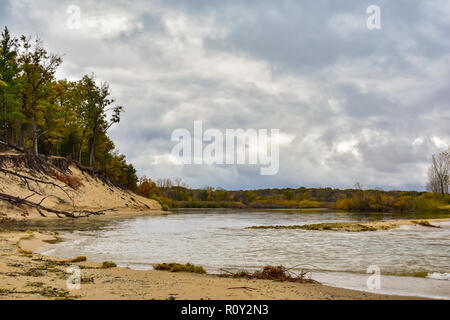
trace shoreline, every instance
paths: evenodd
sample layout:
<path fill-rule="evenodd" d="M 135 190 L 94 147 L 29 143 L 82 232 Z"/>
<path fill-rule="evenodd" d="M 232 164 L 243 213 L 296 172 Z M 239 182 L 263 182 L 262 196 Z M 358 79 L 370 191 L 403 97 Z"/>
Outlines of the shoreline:
<path fill-rule="evenodd" d="M 296 300 L 323 299 L 351 299 L 364 300 L 371 299 L 378 300 L 429 299 L 415 296 L 405 296 L 374 293 L 318 284 L 283 282 L 278 282 L 267 280 L 253 280 L 224 278 L 209 274 L 178 273 L 150 270 L 143 271 L 120 267 L 101 269 L 99 263 L 88 262 L 64 263 L 65 260 L 34 253 L 38 248 L 47 243 L 61 241 L 55 232 L 29 232 L 7 231 L 0 233 L 1 252 L 0 257 L 0 281 L 0 299 L 155 299 L 162 300 L 172 298 L 178 299 L 197 300 L 204 299 L 227 300 L 233 299 L 240 300 L 265 299 L 274 300 L 292 299 Z M 81 290 L 67 290 L 66 279 L 71 274 L 66 274 L 65 270 L 70 265 L 75 265 L 81 268 Z"/>
<path fill-rule="evenodd" d="M 367 232 L 384 231 L 398 229 L 404 226 L 410 226 L 416 228 L 424 228 L 428 229 L 433 228 L 441 228 L 440 224 L 450 222 L 450 218 L 438 218 L 434 219 L 414 219 L 387 220 L 379 221 L 357 222 L 344 222 L 322 223 L 299 225 L 261 225 L 248 227 L 248 229 L 290 229 L 322 231 L 336 231 L 359 232 Z"/>

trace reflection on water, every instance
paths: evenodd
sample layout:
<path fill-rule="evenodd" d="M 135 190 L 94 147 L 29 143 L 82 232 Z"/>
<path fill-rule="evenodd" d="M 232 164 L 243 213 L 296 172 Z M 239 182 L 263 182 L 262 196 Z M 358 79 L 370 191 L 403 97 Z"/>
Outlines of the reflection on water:
<path fill-rule="evenodd" d="M 295 230 L 245 229 L 254 225 L 286 225 L 331 222 L 388 220 L 393 219 L 418 219 L 431 218 L 430 214 L 418 214 L 408 215 L 325 212 L 303 213 L 296 211 L 179 210 L 177 214 L 154 217 L 142 217 L 112 222 L 96 230 L 76 231 L 68 236 L 71 240 L 44 249 L 46 254 L 64 257 L 72 257 L 85 254 L 91 261 L 113 260 L 120 265 L 141 269 L 150 269 L 152 264 L 160 262 L 190 262 L 202 265 L 211 272 L 216 272 L 221 268 L 232 270 L 257 268 L 267 264 L 291 266 L 302 265 L 317 271 L 332 271 L 364 274 L 370 264 L 379 266 L 383 274 L 400 275 L 411 275 L 415 273 L 433 273 L 444 274 L 449 272 L 450 258 L 450 228 L 404 228 L 387 231 L 353 233 Z"/>

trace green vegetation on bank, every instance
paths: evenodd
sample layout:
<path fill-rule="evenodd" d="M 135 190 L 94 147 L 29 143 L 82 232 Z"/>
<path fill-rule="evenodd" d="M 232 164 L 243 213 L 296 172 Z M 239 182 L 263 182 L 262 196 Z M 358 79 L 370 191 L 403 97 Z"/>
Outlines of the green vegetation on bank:
<path fill-rule="evenodd" d="M 169 210 L 169 206 L 163 201 L 157 197 L 155 196 L 150 197 L 154 200 L 155 200 L 160 204 L 163 211 L 167 211 Z"/>
<path fill-rule="evenodd" d="M 440 194 L 432 193 L 408 192 L 386 192 L 375 190 L 356 190 L 351 197 L 337 200 L 333 207 L 336 209 L 354 211 L 360 211 L 383 212 L 389 211 L 412 212 L 426 212 L 449 211 L 448 206 L 450 202 L 450 197 L 447 193 L 443 198 Z"/>
<path fill-rule="evenodd" d="M 410 191 L 363 190 L 359 187 L 351 189 L 315 188 L 278 188 L 254 190 L 226 190 L 209 187 L 198 189 L 190 188 L 180 179 L 173 181 L 169 179 L 161 179 L 156 181 L 143 177 L 139 182 L 136 191 L 140 195 L 156 199 L 171 208 L 223 208 L 246 209 L 294 209 L 326 207 L 346 211 L 381 212 L 450 212 L 450 195 L 446 194 L 442 197 L 440 193 Z"/>

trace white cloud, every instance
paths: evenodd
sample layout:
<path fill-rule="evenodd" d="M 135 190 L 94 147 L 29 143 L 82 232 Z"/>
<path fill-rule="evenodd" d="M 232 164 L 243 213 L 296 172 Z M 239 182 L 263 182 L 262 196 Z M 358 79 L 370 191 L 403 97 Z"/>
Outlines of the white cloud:
<path fill-rule="evenodd" d="M 116 145 L 138 169 L 138 173 L 156 178 L 181 176 L 193 186 L 215 185 L 230 188 L 297 185 L 351 187 L 357 180 L 366 186 L 422 188 L 430 155 L 445 147 L 450 141 L 450 116 L 448 82 L 450 74 L 450 57 L 448 29 L 450 24 L 444 17 L 449 5 L 444 1 L 437 1 L 429 6 L 417 1 L 405 10 L 403 6 L 388 0 L 380 4 L 382 10 L 389 10 L 393 20 L 383 14 L 383 29 L 376 33 L 367 32 L 365 8 L 359 11 L 344 0 L 337 9 L 328 9 L 315 2 L 267 3 L 262 9 L 252 2 L 238 1 L 227 2 L 135 1 L 131 4 L 118 1 L 77 1 L 83 21 L 79 30 L 68 30 L 66 9 L 72 1 L 45 1 L 14 0 L 6 22 L 14 33 L 39 34 L 52 51 L 65 54 L 60 75 L 74 80 L 86 73 L 95 72 L 100 80 L 111 82 L 114 98 L 126 108 L 121 123 L 110 131 Z M 171 156 L 170 133 L 177 128 L 192 129 L 194 120 L 203 120 L 205 126 L 223 130 L 230 128 L 280 129 L 280 172 L 272 177 L 260 177 L 258 168 L 231 166 L 181 166 Z"/>

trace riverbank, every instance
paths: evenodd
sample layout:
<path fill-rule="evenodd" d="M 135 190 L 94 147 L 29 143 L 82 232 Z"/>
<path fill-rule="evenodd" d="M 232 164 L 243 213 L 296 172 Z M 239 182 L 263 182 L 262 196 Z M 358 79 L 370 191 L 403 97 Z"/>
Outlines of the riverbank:
<path fill-rule="evenodd" d="M 370 300 L 391 299 L 420 299 L 413 297 L 386 295 L 345 289 L 316 284 L 302 283 L 277 282 L 265 280 L 254 280 L 222 278 L 212 275 L 208 275 L 184 273 L 173 273 L 162 271 L 143 271 L 117 267 L 102 269 L 100 264 L 87 261 L 72 262 L 32 253 L 44 244 L 61 241 L 58 234 L 50 231 L 42 232 L 22 232 L 11 231 L 0 233 L 0 299 L 174 299 L 239 299 L 293 299 L 297 300 L 310 299 L 331 299 L 336 300 L 345 299 Z M 65 272 L 70 265 L 78 265 L 81 269 L 81 290 L 68 290 L 65 280 L 71 275 Z"/>

